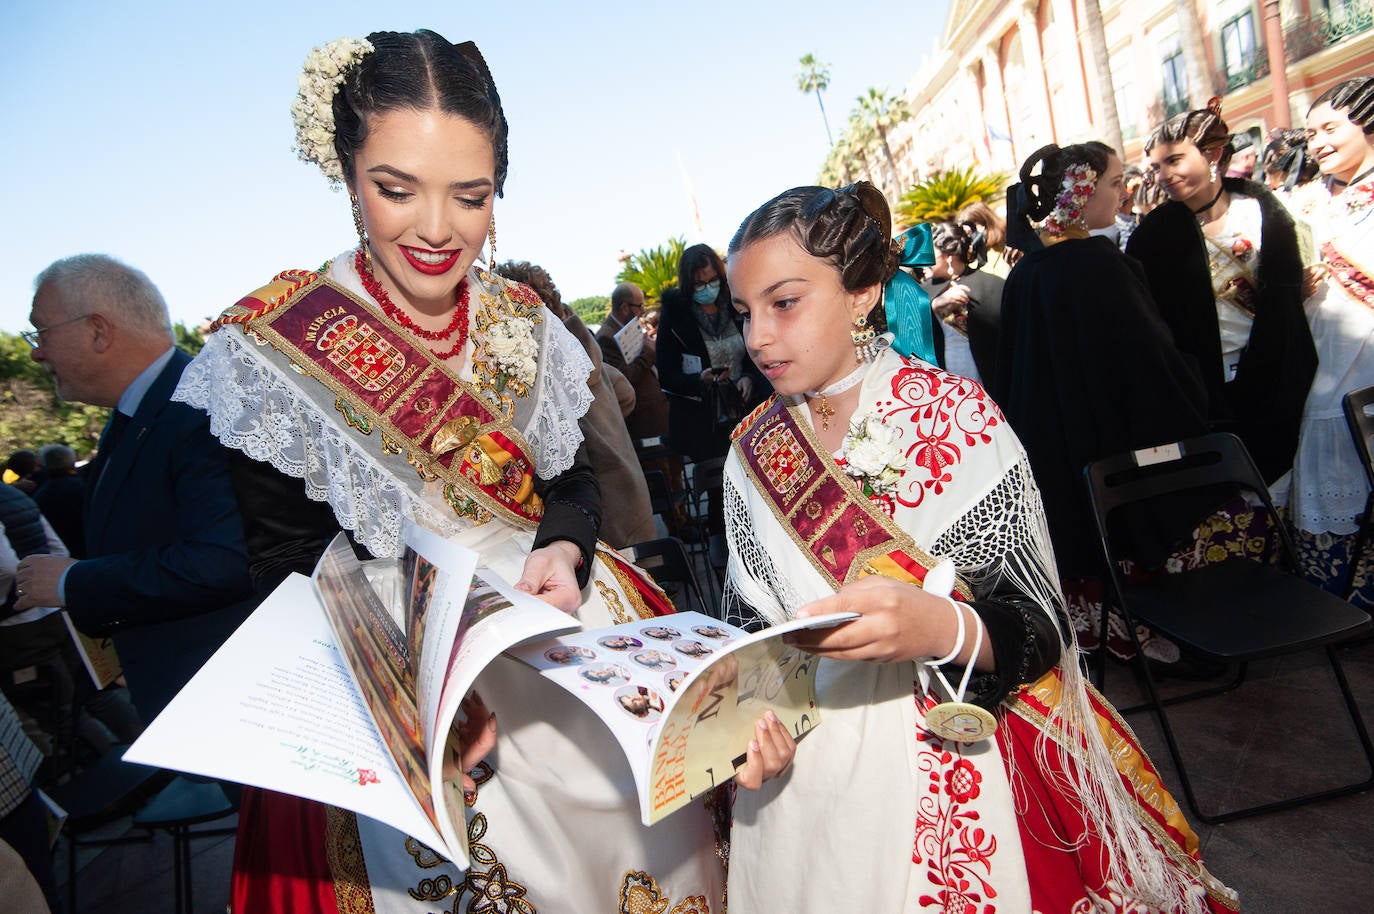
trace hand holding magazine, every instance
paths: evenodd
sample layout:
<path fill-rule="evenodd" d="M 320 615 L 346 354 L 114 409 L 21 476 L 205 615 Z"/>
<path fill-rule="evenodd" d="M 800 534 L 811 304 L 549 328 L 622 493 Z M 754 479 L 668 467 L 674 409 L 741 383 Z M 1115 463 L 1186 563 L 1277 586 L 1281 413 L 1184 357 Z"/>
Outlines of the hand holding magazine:
<path fill-rule="evenodd" d="M 771 709 L 797 737 L 820 722 L 815 705 L 815 659 L 783 644 L 784 631 L 837 624 L 853 614 L 806 619 L 751 635 L 695 612 L 660 617 L 584 632 L 575 619 L 477 568 L 477 555 L 418 527 L 406 530 L 407 554 L 400 562 L 360 562 L 342 534 L 327 549 L 311 580 L 293 574 L 237 631 L 127 752 L 125 759 L 235 781 L 328 803 L 382 821 L 467 866 L 465 811 L 459 786 L 443 779 L 444 764 L 456 748 L 460 705 L 480 671 L 502 652 L 509 652 L 595 710 L 625 752 L 635 776 L 644 823 L 651 824 L 735 774 L 758 718 Z"/>

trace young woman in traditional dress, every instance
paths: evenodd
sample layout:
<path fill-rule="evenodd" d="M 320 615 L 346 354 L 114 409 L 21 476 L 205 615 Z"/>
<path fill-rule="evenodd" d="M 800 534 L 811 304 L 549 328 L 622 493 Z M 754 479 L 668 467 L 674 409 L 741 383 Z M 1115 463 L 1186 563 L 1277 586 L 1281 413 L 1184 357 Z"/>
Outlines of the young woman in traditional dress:
<path fill-rule="evenodd" d="M 1348 392 L 1374 384 L 1374 77 L 1363 76 L 1338 83 L 1318 97 L 1307 114 L 1307 157 L 1319 165 L 1323 179 L 1294 189 L 1289 207 L 1310 226 L 1327 271 L 1322 284 L 1305 304 L 1319 356 L 1319 368 L 1306 402 L 1288 502 L 1289 517 L 1296 530 L 1297 544 L 1308 578 L 1343 596 L 1353 584 L 1352 598 L 1361 606 L 1374 605 L 1374 581 L 1368 557 L 1357 569 L 1350 569 L 1351 552 L 1368 494 L 1368 482 L 1344 418 L 1341 398 Z"/>
<path fill-rule="evenodd" d="M 817 655 L 821 728 L 797 745 L 761 731 L 757 745 L 734 806 L 729 889 L 731 914 L 784 911 L 1199 911 L 1233 909 L 1235 897 L 1197 861 L 1195 837 L 1127 728 L 1081 678 L 1072 637 L 1062 628 L 1060 593 L 1038 494 L 1025 453 L 999 411 L 979 385 L 883 346 L 885 285 L 898 269 L 889 211 L 879 191 L 863 183 L 836 190 L 808 186 L 785 192 L 748 216 L 729 246 L 728 273 L 734 307 L 743 315 L 748 352 L 778 393 L 737 428 L 726 469 L 726 510 L 731 551 L 728 588 L 737 614 L 775 623 L 793 616 L 853 609 L 862 617 L 837 627 L 797 635 L 794 643 Z"/>
<path fill-rule="evenodd" d="M 1293 218 L 1262 183 L 1224 176 L 1231 155 L 1230 136 L 1217 99 L 1208 108 L 1182 113 L 1160 126 L 1144 143 L 1154 179 L 1172 200 L 1152 211 L 1132 234 L 1126 251 L 1143 265 L 1156 303 L 1180 350 L 1194 358 L 1208 392 L 1209 417 L 1217 428 L 1239 434 L 1267 482 L 1273 485 L 1292 468 L 1304 403 L 1317 367 L 1317 355 L 1303 309 L 1304 268 Z"/>
<path fill-rule="evenodd" d="M 207 410 L 222 442 L 244 453 L 236 480 L 258 580 L 266 591 L 289 570 L 306 570 L 340 526 L 377 557 L 400 555 L 402 522 L 412 520 L 480 552 L 482 564 L 594 627 L 668 611 L 660 593 L 633 569 L 596 548 L 600 503 L 578 423 L 591 402 L 586 353 L 532 291 L 477 266 L 507 174 L 507 125 L 491 75 L 476 48 L 424 32 L 371 34 L 366 41 L 342 40 L 311 52 L 294 109 L 299 153 L 348 190 L 360 243 L 316 272 L 288 271 L 229 310 L 182 382 L 178 396 Z M 652 831 L 641 826 L 631 770 L 603 725 L 585 706 L 503 657 L 480 677 L 477 688 L 493 715 L 471 702 L 461 769 L 469 769 L 495 744 L 473 779 L 464 776 L 472 868 L 462 872 L 419 843 L 371 820 L 295 798 L 250 790 L 241 811 L 231 906 L 242 912 L 428 912 L 436 908 L 545 913 L 631 910 L 718 911 L 724 886 L 710 816 L 699 804 Z M 450 796 L 462 808 L 455 769 Z"/>

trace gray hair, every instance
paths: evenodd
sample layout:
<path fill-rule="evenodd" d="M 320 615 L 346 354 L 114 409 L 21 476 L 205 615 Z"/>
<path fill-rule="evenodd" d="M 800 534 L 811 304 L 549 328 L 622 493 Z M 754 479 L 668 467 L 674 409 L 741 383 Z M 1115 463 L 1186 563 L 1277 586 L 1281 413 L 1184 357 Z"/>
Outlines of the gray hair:
<path fill-rule="evenodd" d="M 173 342 L 170 317 L 164 297 L 146 274 L 106 255 L 98 254 L 81 254 L 57 260 L 40 273 L 35 281 L 35 291 L 49 287 L 56 295 L 68 319 L 91 313 L 100 313 L 121 327 L 150 335 L 163 335 Z"/>
<path fill-rule="evenodd" d="M 61 444 L 51 444 L 40 447 L 38 455 L 48 473 L 59 472 L 76 467 L 76 455 L 73 449 Z"/>

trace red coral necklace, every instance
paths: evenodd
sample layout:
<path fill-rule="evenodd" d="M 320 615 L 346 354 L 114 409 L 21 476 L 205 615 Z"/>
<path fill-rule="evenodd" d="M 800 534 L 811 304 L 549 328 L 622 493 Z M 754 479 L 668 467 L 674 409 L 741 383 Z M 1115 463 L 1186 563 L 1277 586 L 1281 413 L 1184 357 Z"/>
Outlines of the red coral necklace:
<path fill-rule="evenodd" d="M 365 289 L 380 305 L 387 316 L 415 335 L 427 341 L 438 342 L 447 340 L 457 331 L 458 337 L 452 348 L 445 352 L 434 351 L 436 357 L 446 360 L 461 353 L 466 344 L 468 333 L 469 303 L 469 292 L 466 276 L 460 281 L 457 301 L 452 319 L 444 329 L 439 331 L 430 331 L 419 326 L 394 304 L 386 291 L 368 267 L 364 248 L 360 246 L 355 255 L 355 268 Z"/>

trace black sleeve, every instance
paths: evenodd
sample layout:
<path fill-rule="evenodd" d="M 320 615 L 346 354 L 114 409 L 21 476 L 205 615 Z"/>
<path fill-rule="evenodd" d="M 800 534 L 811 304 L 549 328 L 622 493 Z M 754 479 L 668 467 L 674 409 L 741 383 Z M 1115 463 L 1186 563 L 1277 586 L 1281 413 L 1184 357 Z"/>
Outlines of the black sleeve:
<path fill-rule="evenodd" d="M 596 541 L 601 521 L 601 492 L 588 456 L 585 439 L 576 452 L 573 463 L 567 470 L 547 481 L 535 476 L 535 490 L 543 501 L 545 510 L 537 530 L 533 548 L 538 549 L 554 541 L 565 540 L 577 546 L 583 557 L 577 568 L 578 587 L 585 587 L 589 579 Z"/>
<path fill-rule="evenodd" d="M 1068 624 L 1061 606 L 1055 605 L 1055 619 L 1051 619 L 1037 602 L 1015 588 L 1004 583 L 989 594 L 970 603 L 982 622 L 994 653 L 995 669 L 989 672 L 974 671 L 965 700 L 991 710 L 1022 685 L 1039 679 L 1059 661 L 1061 641 Z M 955 687 L 963 674 L 963 669 L 951 666 L 945 675 Z M 970 630 L 967 636 L 971 644 L 973 635 Z"/>
<path fill-rule="evenodd" d="M 690 301 L 671 289 L 663 293 L 660 329 L 656 346 L 656 362 L 660 385 L 664 392 L 680 396 L 699 397 L 703 394 L 703 385 L 699 374 L 686 374 L 683 370 L 682 355 L 689 354 L 689 345 L 682 335 L 686 330 L 682 325 L 684 319 L 691 320 Z"/>
<path fill-rule="evenodd" d="M 323 552 L 340 529 L 330 504 L 311 500 L 306 494 L 304 481 L 287 475 L 267 464 L 230 449 L 230 478 L 243 520 L 245 537 L 249 555 L 249 571 L 257 597 L 266 597 L 291 571 L 310 575 Z"/>

